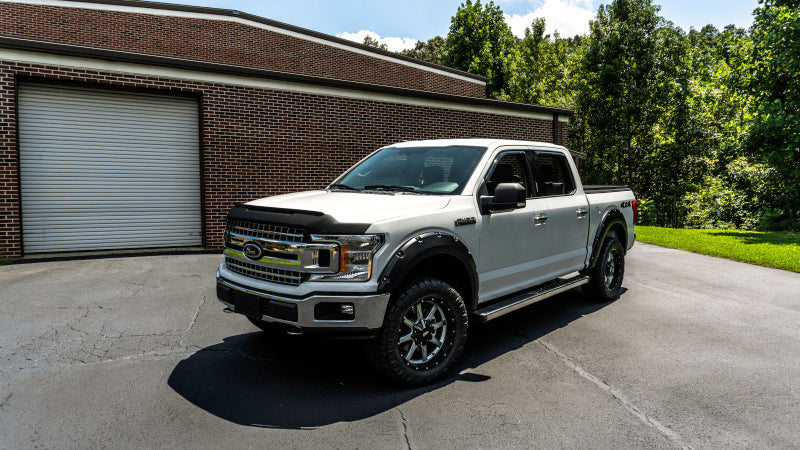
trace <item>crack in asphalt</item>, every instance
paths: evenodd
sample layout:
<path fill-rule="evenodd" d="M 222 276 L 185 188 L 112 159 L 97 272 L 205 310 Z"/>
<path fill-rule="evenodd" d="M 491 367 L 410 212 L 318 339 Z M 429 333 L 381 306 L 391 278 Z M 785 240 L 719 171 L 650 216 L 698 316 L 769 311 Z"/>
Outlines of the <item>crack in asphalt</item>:
<path fill-rule="evenodd" d="M 9 393 L 1 402 L 0 400 L 0 411 L 5 411 L 5 407 L 8 403 L 11 398 L 12 398 L 14 394 L 13 393 Z"/>
<path fill-rule="evenodd" d="M 403 434 L 408 450 L 412 450 L 412 446 L 410 442 L 408 422 L 403 413 L 401 409 L 398 407 L 394 409 L 396 409 L 400 415 L 403 428 Z"/>
<path fill-rule="evenodd" d="M 78 313 L 70 318 L 53 320 L 41 334 L 27 341 L 17 342 L 8 354 L 0 355 L 0 373 L 43 370 L 52 367 L 61 367 L 122 360 L 138 356 L 180 352 L 184 352 L 190 347 L 183 344 L 183 334 L 179 328 L 155 333 L 128 334 L 112 326 L 101 316 L 96 316 L 93 311 L 105 309 L 101 307 L 90 306 L 89 307 L 61 308 L 57 309 L 74 309 Z"/>
<path fill-rule="evenodd" d="M 206 295 L 202 295 L 202 299 L 196 310 L 194 315 L 185 331 L 183 332 L 183 336 L 178 344 L 183 345 L 189 333 L 195 324 L 198 318 L 202 308 L 205 304 L 208 298 Z"/>
<path fill-rule="evenodd" d="M 186 348 L 164 353 L 159 351 L 144 352 L 111 359 L 84 362 L 63 362 L 50 364 L 46 366 L 21 367 L 0 369 L 0 373 L 41 373 L 58 370 L 81 367 L 125 361 L 133 361 L 141 359 L 149 359 L 154 360 L 161 359 L 189 357 L 198 352 L 199 347 L 194 346 L 190 346 Z"/>
<path fill-rule="evenodd" d="M 677 432 L 659 422 L 659 421 L 647 415 L 638 408 L 618 389 L 610 385 L 587 371 L 574 361 L 556 348 L 540 339 L 536 341 L 546 350 L 561 360 L 575 372 L 582 377 L 596 385 L 604 392 L 609 395 L 625 408 L 629 413 L 648 426 L 653 428 L 669 440 L 679 448 L 684 449 L 692 449 Z"/>

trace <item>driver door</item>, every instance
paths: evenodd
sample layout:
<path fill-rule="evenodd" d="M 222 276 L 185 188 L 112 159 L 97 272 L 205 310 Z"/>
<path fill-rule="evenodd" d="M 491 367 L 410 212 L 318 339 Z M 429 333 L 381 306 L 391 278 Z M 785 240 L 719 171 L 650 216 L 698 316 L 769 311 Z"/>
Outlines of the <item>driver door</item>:
<path fill-rule="evenodd" d="M 532 182 L 531 171 L 524 151 L 514 150 L 500 153 L 496 158 L 485 179 L 479 195 L 493 195 L 494 188 L 501 183 L 521 183 L 527 190 L 525 207 L 504 211 L 497 211 L 480 216 L 479 239 L 480 256 L 477 262 L 479 277 L 479 301 L 487 301 L 538 283 L 543 276 L 542 246 L 536 244 L 542 242 L 545 237 L 546 229 L 543 222 L 537 220 L 546 209 L 545 200 L 536 197 L 536 184 Z"/>

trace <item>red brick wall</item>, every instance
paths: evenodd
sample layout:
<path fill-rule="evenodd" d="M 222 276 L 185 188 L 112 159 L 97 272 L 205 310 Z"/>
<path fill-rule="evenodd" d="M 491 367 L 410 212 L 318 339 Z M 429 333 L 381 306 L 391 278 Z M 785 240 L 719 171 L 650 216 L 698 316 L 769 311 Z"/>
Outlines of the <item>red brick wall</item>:
<path fill-rule="evenodd" d="M 481 98 L 485 98 L 485 89 L 483 85 L 384 60 L 242 24 L 215 20 L 160 16 L 148 14 L 26 4 L 0 3 L 0 35 L 4 36 L 71 44 L 235 65 L 412 89 Z"/>
<path fill-rule="evenodd" d="M 20 234 L 19 221 L 19 194 L 16 140 L 15 91 L 13 72 L 0 69 L 0 259 L 19 256 L 19 239 Z"/>
<path fill-rule="evenodd" d="M 569 148 L 569 123 L 559 122 L 558 125 L 558 144 Z"/>
<path fill-rule="evenodd" d="M 381 146 L 405 140 L 435 138 L 495 137 L 545 141 L 552 139 L 551 121 L 326 96 L 117 74 L 0 61 L 0 258 L 17 257 L 21 252 L 14 93 L 14 75 L 151 89 L 155 91 L 173 91 L 199 93 L 202 99 L 203 152 L 205 195 L 205 236 L 208 247 L 220 247 L 224 216 L 233 204 L 275 194 L 323 187 L 367 153 Z"/>

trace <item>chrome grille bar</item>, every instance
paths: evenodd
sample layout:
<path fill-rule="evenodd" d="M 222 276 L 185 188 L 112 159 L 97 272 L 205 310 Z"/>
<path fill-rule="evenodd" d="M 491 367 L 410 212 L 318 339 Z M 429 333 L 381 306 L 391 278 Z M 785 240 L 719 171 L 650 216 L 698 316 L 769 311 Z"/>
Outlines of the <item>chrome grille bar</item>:
<path fill-rule="evenodd" d="M 231 270 L 235 272 L 246 276 L 271 282 L 296 286 L 302 283 L 304 277 L 303 273 L 294 271 L 266 267 L 226 257 L 226 266 Z"/>

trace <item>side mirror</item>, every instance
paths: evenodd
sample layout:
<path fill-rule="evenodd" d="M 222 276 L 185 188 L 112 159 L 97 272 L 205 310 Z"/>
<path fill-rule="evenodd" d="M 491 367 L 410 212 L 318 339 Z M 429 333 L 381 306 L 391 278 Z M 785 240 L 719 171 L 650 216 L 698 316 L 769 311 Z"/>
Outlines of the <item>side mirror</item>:
<path fill-rule="evenodd" d="M 482 214 L 489 214 L 494 211 L 502 211 L 515 209 L 524 207 L 526 203 L 526 188 L 519 183 L 502 183 L 497 185 L 494 192 L 494 196 L 481 196 L 481 210 Z"/>

